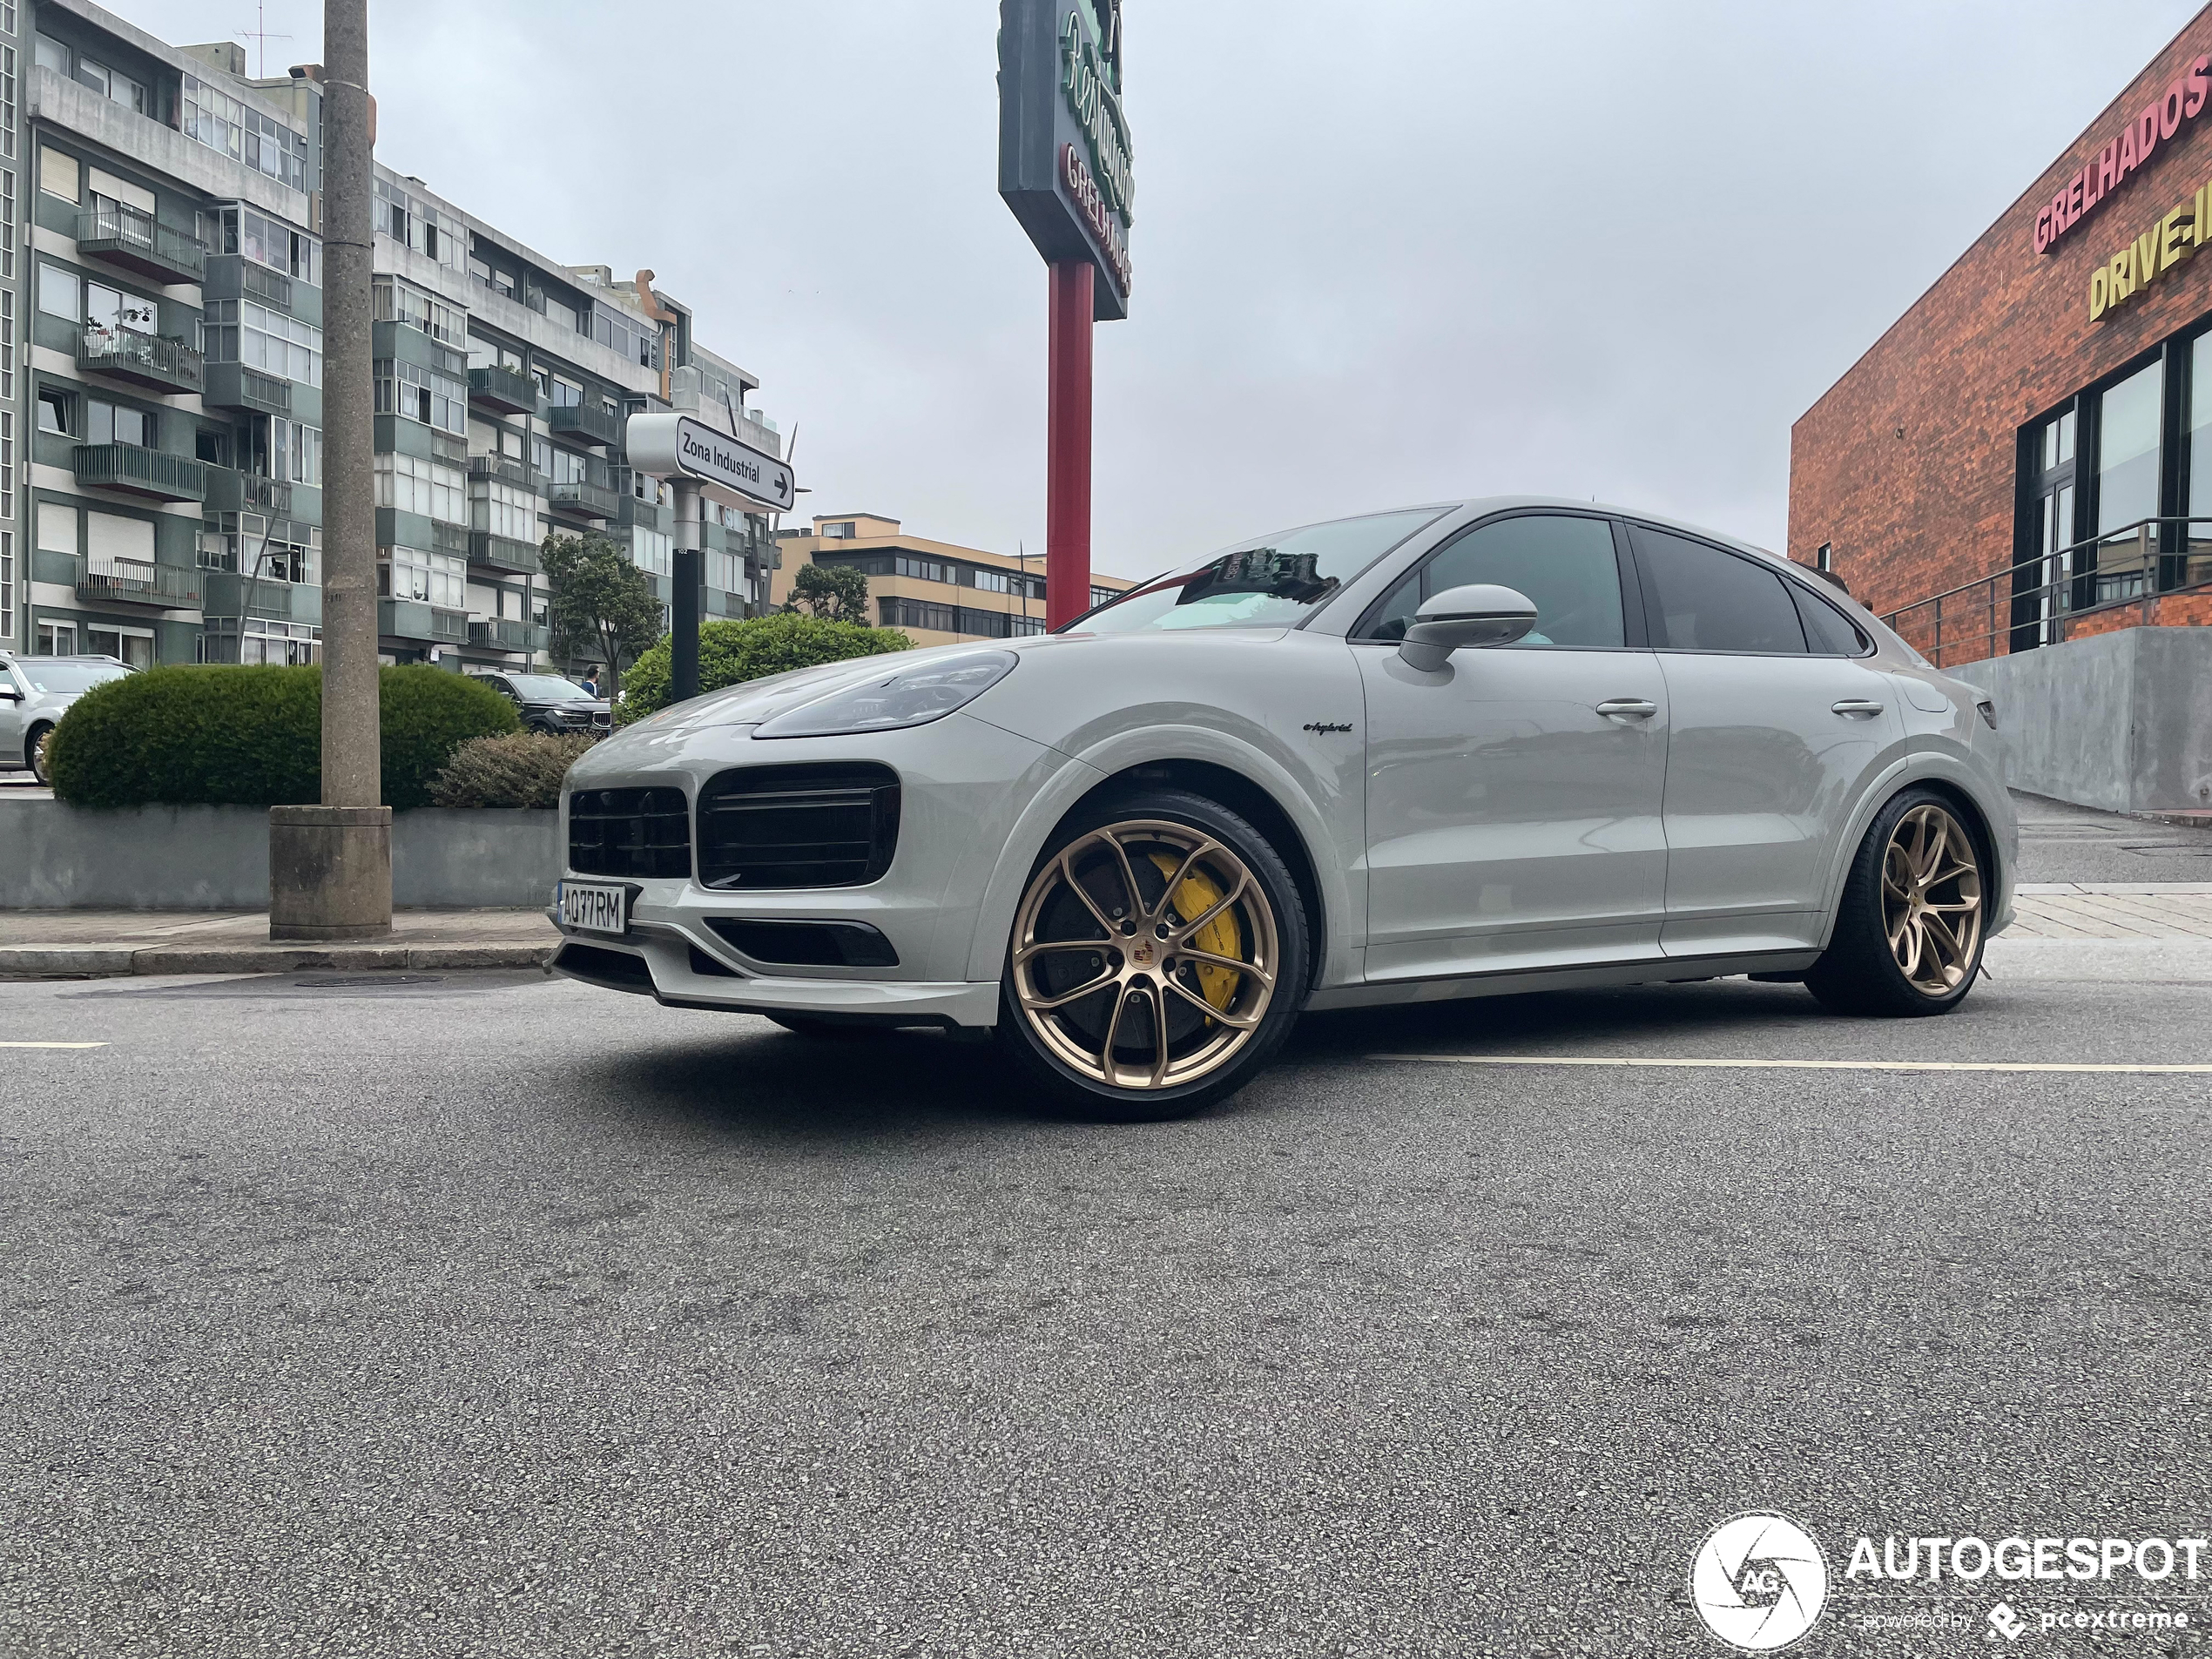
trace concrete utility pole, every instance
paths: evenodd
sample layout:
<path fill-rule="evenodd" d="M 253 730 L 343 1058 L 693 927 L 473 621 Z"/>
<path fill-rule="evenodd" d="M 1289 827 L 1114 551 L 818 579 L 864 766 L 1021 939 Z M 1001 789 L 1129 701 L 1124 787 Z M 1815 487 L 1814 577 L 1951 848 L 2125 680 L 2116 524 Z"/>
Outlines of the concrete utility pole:
<path fill-rule="evenodd" d="M 325 0 L 323 192 L 325 258 L 325 560 L 323 579 L 321 805 L 271 809 L 271 936 L 296 939 L 354 939 L 389 933 L 392 914 L 391 813 L 381 802 L 374 484 L 371 306 L 374 108 L 368 91 L 368 0 Z"/>

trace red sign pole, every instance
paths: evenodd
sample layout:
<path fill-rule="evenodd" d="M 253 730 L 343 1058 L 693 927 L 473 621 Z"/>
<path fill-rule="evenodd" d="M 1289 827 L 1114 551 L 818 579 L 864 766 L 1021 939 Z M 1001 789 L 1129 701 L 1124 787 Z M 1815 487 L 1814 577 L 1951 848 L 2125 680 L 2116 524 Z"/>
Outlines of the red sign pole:
<path fill-rule="evenodd" d="M 1050 265 L 1049 368 L 1048 429 L 1047 626 L 1055 629 L 1090 609 L 1092 360 L 1094 266 L 1085 260 Z"/>

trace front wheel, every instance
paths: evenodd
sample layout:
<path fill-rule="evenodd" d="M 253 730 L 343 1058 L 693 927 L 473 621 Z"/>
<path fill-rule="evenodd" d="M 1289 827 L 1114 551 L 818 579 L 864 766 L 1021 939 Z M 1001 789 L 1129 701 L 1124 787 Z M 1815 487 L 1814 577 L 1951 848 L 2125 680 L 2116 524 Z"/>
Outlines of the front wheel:
<path fill-rule="evenodd" d="M 1907 788 L 1886 804 L 1870 826 L 1848 876 L 1831 943 L 1804 977 L 1807 987 L 1823 1003 L 1838 1011 L 1888 1017 L 1919 1017 L 1948 1013 L 1964 1001 L 1979 968 L 1984 941 L 1986 858 L 1982 843 L 1948 797 L 1929 788 Z"/>
<path fill-rule="evenodd" d="M 1002 981 L 998 1041 L 1055 1113 L 1100 1121 L 1159 1121 L 1197 1112 L 1238 1090 L 1275 1054 L 1295 1022 L 1307 991 L 1308 923 L 1298 890 L 1278 850 L 1244 819 L 1217 803 L 1185 791 L 1159 788 L 1130 792 L 1065 825 L 1035 865 L 1015 919 Z"/>

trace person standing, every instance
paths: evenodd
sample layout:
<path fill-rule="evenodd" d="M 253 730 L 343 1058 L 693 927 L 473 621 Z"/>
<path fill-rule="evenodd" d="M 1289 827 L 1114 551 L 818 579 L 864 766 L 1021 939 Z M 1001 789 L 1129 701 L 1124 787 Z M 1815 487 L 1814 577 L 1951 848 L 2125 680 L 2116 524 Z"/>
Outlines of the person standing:
<path fill-rule="evenodd" d="M 594 665 L 587 670 L 583 683 L 583 688 L 590 698 L 597 698 L 601 696 L 597 667 Z"/>

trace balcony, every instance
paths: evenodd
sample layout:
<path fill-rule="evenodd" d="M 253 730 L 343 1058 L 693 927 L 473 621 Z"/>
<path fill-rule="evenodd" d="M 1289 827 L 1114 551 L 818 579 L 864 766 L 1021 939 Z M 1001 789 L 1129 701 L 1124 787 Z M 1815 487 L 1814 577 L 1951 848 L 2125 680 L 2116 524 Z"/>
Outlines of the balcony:
<path fill-rule="evenodd" d="M 448 523 L 442 520 L 432 520 L 431 526 L 432 551 L 446 556 L 462 556 L 469 551 L 469 534 L 465 526 Z"/>
<path fill-rule="evenodd" d="M 469 624 L 470 645 L 533 654 L 546 648 L 548 629 L 519 618 L 472 619 Z"/>
<path fill-rule="evenodd" d="M 257 578 L 226 570 L 206 570 L 200 572 L 204 593 L 201 608 L 208 617 L 234 617 L 241 615 L 266 619 L 313 624 L 321 622 L 321 590 L 318 583 L 286 581 L 263 572 Z"/>
<path fill-rule="evenodd" d="M 622 498 L 608 485 L 586 481 L 550 483 L 548 500 L 553 511 L 570 516 L 604 523 L 617 516 Z"/>
<path fill-rule="evenodd" d="M 72 453 L 72 471 L 80 486 L 124 492 L 168 502 L 200 502 L 206 498 L 207 467 L 194 458 L 128 444 L 77 445 Z"/>
<path fill-rule="evenodd" d="M 526 373 L 499 367 L 470 368 L 468 374 L 470 402 L 505 414 L 536 415 L 538 405 L 537 382 Z"/>
<path fill-rule="evenodd" d="M 205 249 L 196 239 L 158 222 L 151 214 L 125 204 L 104 199 L 78 216 L 75 235 L 81 255 L 99 259 L 165 285 L 202 281 L 205 265 Z"/>
<path fill-rule="evenodd" d="M 381 637 L 440 644 L 465 644 L 469 637 L 467 613 L 442 609 L 418 601 L 382 598 L 378 602 L 378 631 Z"/>
<path fill-rule="evenodd" d="M 672 514 L 653 502 L 640 499 L 632 493 L 624 490 L 619 496 L 618 523 L 625 526 L 641 526 L 647 529 L 666 532 L 672 529 Z"/>
<path fill-rule="evenodd" d="M 290 383 L 237 362 L 220 362 L 206 366 L 204 401 L 206 407 L 240 409 L 260 414 L 289 416 L 292 406 Z"/>
<path fill-rule="evenodd" d="M 470 531 L 468 542 L 468 561 L 470 565 L 509 573 L 535 574 L 541 569 L 539 548 L 529 543 L 481 531 Z"/>
<path fill-rule="evenodd" d="M 288 516 L 293 512 L 293 487 L 289 482 L 222 468 L 207 468 L 204 503 L 210 510 L 220 512 L 248 512 Z"/>
<path fill-rule="evenodd" d="M 196 570 L 122 558 L 102 558 L 91 562 L 78 574 L 74 590 L 81 602 L 101 604 L 125 604 L 165 610 L 194 609 L 200 605 L 200 572 Z"/>
<path fill-rule="evenodd" d="M 584 404 L 552 407 L 548 421 L 552 434 L 575 442 L 604 448 L 615 448 L 621 443 L 624 418 L 617 414 L 610 414 L 597 401 Z"/>
<path fill-rule="evenodd" d="M 543 479 L 528 463 L 521 459 L 496 455 L 482 455 L 469 456 L 468 470 L 471 478 L 494 481 L 538 494 L 543 493 Z"/>
<path fill-rule="evenodd" d="M 132 329 L 100 324 L 87 325 L 78 337 L 77 362 L 80 371 L 101 374 L 165 395 L 196 394 L 205 389 L 205 368 L 202 354 L 177 340 L 146 334 Z"/>

